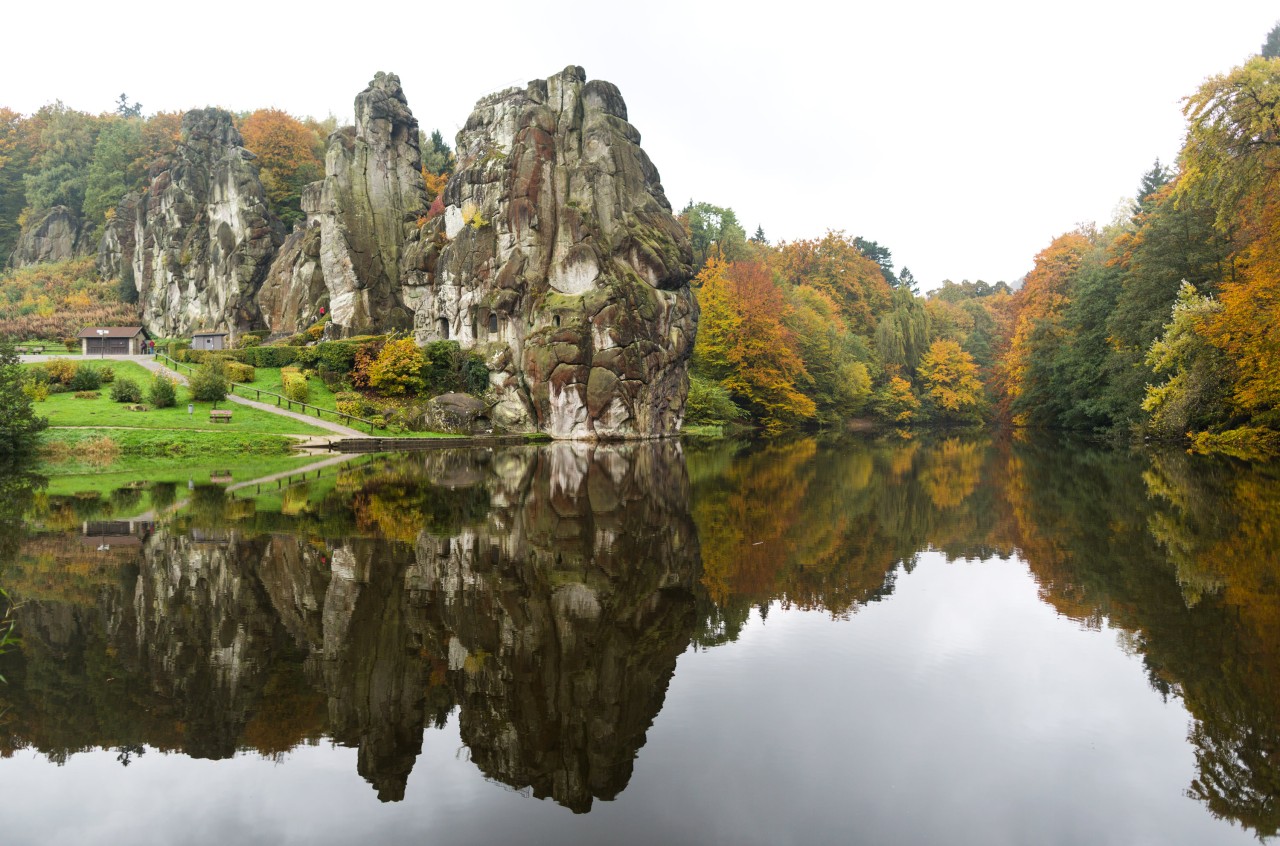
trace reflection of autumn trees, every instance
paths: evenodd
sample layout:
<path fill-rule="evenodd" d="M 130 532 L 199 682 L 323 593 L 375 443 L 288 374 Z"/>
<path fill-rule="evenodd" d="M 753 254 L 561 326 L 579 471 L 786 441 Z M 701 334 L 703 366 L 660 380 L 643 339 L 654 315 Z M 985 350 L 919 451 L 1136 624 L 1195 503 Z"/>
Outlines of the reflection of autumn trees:
<path fill-rule="evenodd" d="M 1195 749 L 1199 773 L 1188 791 L 1218 816 L 1236 820 L 1266 837 L 1280 828 L 1280 767 L 1280 718 L 1274 704 L 1280 700 L 1280 560 L 1276 521 L 1280 511 L 1280 481 L 1272 471 L 1170 453 L 1145 457 L 1098 449 L 1038 450 L 1029 447 L 1013 450 L 1008 499 L 1017 518 L 1019 544 L 1048 601 L 1068 616 L 1095 625 L 1103 619 L 1124 630 L 1143 655 L 1153 688 L 1180 696 L 1195 719 L 1189 738 Z"/>
<path fill-rule="evenodd" d="M 683 459 L 675 443 L 595 449 L 578 445 L 415 457 L 346 474 L 274 500 L 233 498 L 214 486 L 176 492 L 191 501 L 170 524 L 138 545 L 98 553 L 75 528 L 113 513 L 113 498 L 24 495 L 31 531 L 0 573 L 24 605 L 22 652 L 0 659 L 0 710 L 11 709 L 0 754 L 32 746 L 57 759 L 90 747 L 120 748 L 125 759 L 142 745 L 218 757 L 249 747 L 271 756 L 326 735 L 359 748 L 359 770 L 388 800 L 401 796 L 426 726 L 440 725 L 455 708 L 474 763 L 489 776 L 581 810 L 624 789 L 681 650 L 733 640 L 753 609 L 772 604 L 845 615 L 892 593 L 893 581 L 927 548 L 970 560 L 1020 554 L 1050 606 L 1083 625 L 1117 627 L 1161 695 L 1180 697 L 1195 720 L 1189 734 L 1199 769 L 1188 790 L 1212 811 L 1266 835 L 1278 830 L 1280 673 L 1280 473 L 1179 454 L 1150 455 L 1089 445 L 947 437 L 938 439 L 714 444 Z"/>
<path fill-rule="evenodd" d="M 723 616 L 741 621 L 750 608 L 778 600 L 785 606 L 820 609 L 842 616 L 885 593 L 899 562 L 910 568 L 917 552 L 933 544 L 954 556 L 979 555 L 990 545 L 981 530 L 999 519 L 989 492 L 978 490 L 990 453 L 984 442 L 951 438 L 925 445 L 916 442 L 852 443 L 822 450 L 812 438 L 752 449 L 727 460 L 724 447 L 690 457 L 690 475 L 694 483 L 694 513 L 702 543 L 704 588 Z"/>

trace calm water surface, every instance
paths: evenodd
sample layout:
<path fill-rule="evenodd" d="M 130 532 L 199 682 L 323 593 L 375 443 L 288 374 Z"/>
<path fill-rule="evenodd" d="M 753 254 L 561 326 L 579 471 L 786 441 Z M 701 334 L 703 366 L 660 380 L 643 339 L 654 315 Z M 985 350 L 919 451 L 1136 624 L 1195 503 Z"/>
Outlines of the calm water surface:
<path fill-rule="evenodd" d="M 1271 838 L 1280 824 L 1280 474 L 1194 457 L 956 438 L 914 441 L 592 447 L 565 445 L 364 458 L 258 486 L 207 473 L 185 485 L 139 482 L 111 493 L 85 493 L 11 473 L 0 481 L 0 584 L 13 595 L 23 645 L 0 661 L 0 817 L 6 843 L 500 843 L 1232 844 Z"/>

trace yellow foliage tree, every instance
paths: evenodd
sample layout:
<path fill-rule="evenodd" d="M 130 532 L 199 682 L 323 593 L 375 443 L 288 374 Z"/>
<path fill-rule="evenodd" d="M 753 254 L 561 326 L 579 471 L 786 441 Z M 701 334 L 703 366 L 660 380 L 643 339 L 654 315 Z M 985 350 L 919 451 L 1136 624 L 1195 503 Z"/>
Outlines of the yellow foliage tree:
<path fill-rule="evenodd" d="M 920 367 L 920 374 L 927 391 L 927 396 L 943 417 L 956 418 L 977 417 L 983 403 L 982 383 L 978 377 L 978 367 L 969 354 L 963 350 L 955 340 L 936 340 L 923 358 Z"/>

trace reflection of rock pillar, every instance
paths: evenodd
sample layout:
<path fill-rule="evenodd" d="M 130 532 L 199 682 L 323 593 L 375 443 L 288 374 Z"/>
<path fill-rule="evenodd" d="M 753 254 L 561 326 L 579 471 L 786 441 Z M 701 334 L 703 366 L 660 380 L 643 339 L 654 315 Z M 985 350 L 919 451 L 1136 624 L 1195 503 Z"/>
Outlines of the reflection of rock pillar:
<path fill-rule="evenodd" d="M 358 746 L 358 772 L 375 786 L 382 801 L 402 800 L 408 776 L 420 751 L 424 721 L 425 670 L 419 654 L 421 639 L 409 626 L 403 576 L 405 561 L 396 559 L 398 546 L 350 545 L 333 551 L 331 579 L 323 613 L 326 686 L 329 690 L 331 730 L 336 740 Z"/>
<path fill-rule="evenodd" d="M 462 706 L 459 723 L 473 760 L 487 776 L 557 801 L 576 811 L 588 811 L 594 798 L 611 799 L 629 782 L 634 758 L 662 704 L 678 656 L 687 647 L 695 625 L 693 592 L 699 564 L 697 536 L 689 514 L 687 477 L 679 444 L 653 443 L 615 447 L 558 444 L 540 450 L 523 495 L 492 511 L 489 526 L 475 537 L 443 539 L 422 535 L 409 582 L 443 626 L 431 639 L 432 652 L 447 658 L 450 680 Z"/>
<path fill-rule="evenodd" d="M 255 542 L 242 540 L 236 533 L 178 536 L 160 530 L 147 542 L 134 591 L 133 605 L 138 660 L 159 692 L 183 702 L 183 718 L 189 725 L 187 753 L 195 757 L 224 758 L 234 754 L 249 712 L 259 697 L 269 659 L 275 646 L 276 620 L 260 592 L 252 568 L 262 557 L 263 549 Z"/>

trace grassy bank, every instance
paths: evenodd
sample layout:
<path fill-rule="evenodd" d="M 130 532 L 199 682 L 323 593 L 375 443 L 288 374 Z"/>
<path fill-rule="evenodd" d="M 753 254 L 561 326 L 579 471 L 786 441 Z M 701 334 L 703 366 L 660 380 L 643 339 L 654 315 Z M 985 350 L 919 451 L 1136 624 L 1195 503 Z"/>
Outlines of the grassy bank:
<path fill-rule="evenodd" d="M 35 403 L 36 413 L 48 419 L 51 427 L 83 427 L 119 429 L 158 430 L 191 433 L 201 432 L 220 437 L 206 439 L 214 449 L 225 443 L 224 436 L 234 434 L 290 434 L 319 435 L 330 434 L 327 430 L 279 415 L 227 402 L 219 403 L 218 408 L 232 410 L 232 420 L 227 423 L 211 423 L 208 412 L 214 408 L 212 403 L 191 401 L 186 387 L 178 387 L 178 402 L 175 407 L 132 412 L 126 404 L 113 402 L 110 397 L 111 385 L 104 385 L 95 399 L 77 398 L 74 393 L 51 394 L 46 401 Z M 145 391 L 152 381 L 153 374 L 138 364 L 121 361 L 105 362 L 113 371 L 117 380 L 127 378 L 139 384 Z M 193 413 L 188 413 L 189 403 Z"/>

